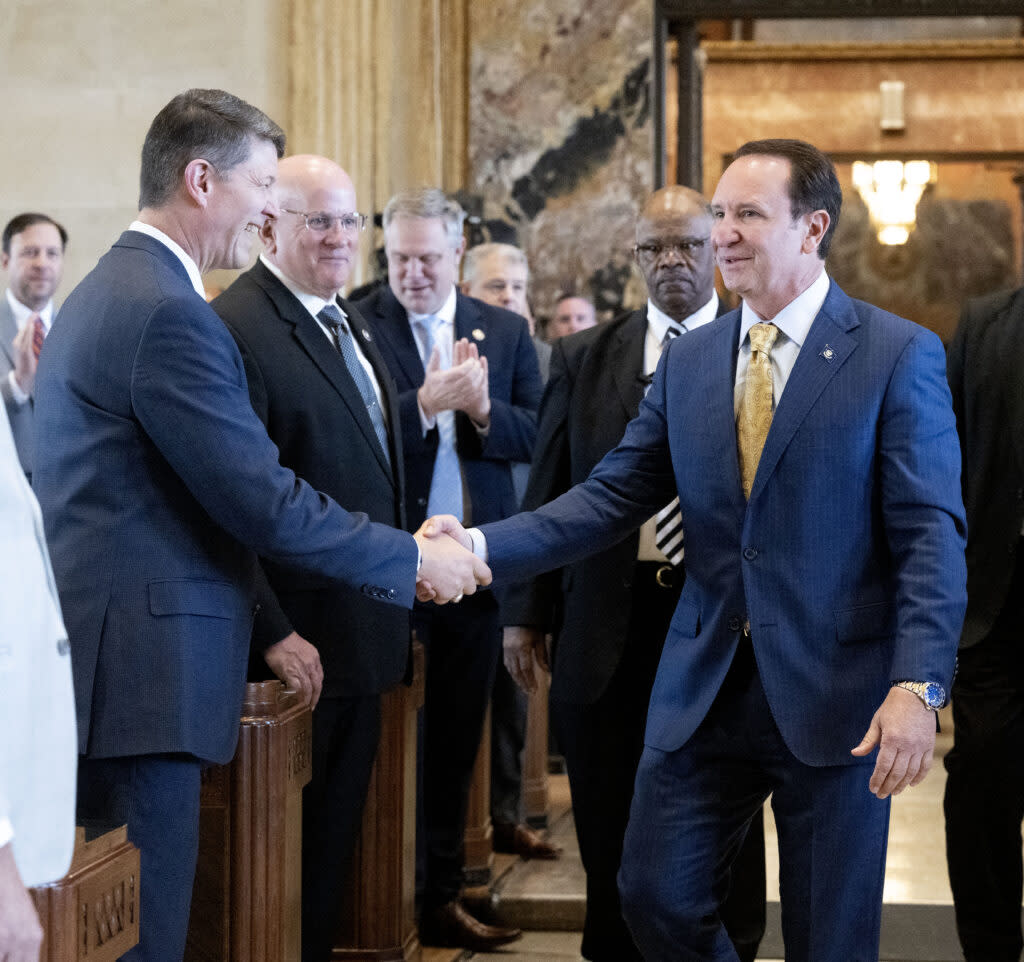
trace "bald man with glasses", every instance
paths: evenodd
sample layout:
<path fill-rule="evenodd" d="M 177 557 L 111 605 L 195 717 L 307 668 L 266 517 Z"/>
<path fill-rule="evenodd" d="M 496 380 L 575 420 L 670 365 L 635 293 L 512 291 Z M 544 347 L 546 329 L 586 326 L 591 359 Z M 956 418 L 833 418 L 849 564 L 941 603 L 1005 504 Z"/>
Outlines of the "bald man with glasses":
<path fill-rule="evenodd" d="M 344 170 L 328 158 L 301 154 L 280 161 L 278 185 L 282 213 L 263 227 L 264 252 L 254 267 L 239 277 L 212 305 L 231 330 L 243 358 L 253 407 L 280 450 L 281 462 L 352 512 L 363 512 L 370 520 L 404 528 L 403 467 L 396 392 L 362 317 L 339 293 L 349 278 L 367 217 L 356 211 L 355 187 Z M 303 961 L 325 962 L 329 957 L 380 734 L 380 696 L 403 679 L 409 655 L 409 615 L 405 609 L 381 605 L 355 588 L 316 580 L 262 558 L 266 584 L 254 626 L 252 678 L 271 677 L 259 653 L 266 652 L 272 665 L 275 653 L 307 641 L 315 645 L 322 663 L 322 695 L 313 713 L 312 779 L 303 797 Z"/>

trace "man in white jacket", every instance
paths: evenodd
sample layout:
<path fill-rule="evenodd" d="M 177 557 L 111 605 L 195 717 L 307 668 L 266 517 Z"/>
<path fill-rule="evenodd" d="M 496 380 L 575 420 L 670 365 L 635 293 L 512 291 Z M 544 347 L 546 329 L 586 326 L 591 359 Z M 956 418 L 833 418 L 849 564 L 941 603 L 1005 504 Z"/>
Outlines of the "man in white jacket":
<path fill-rule="evenodd" d="M 76 732 L 69 647 L 47 553 L 40 510 L 21 468 L 6 414 L 0 410 L 0 683 L 0 955 L 7 962 L 38 962 L 43 931 L 26 888 L 55 880 L 67 871 L 73 850 L 76 767 Z"/>

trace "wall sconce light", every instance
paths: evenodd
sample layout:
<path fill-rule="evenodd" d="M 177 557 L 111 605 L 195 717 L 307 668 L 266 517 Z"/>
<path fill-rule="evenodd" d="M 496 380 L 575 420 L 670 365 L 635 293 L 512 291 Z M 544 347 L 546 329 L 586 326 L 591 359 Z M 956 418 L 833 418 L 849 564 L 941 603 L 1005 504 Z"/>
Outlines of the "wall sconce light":
<path fill-rule="evenodd" d="M 904 161 L 887 160 L 871 163 L 854 161 L 852 172 L 853 182 L 868 208 L 871 221 L 876 230 L 879 242 L 884 245 L 901 245 L 907 242 L 916 222 L 916 207 L 927 185 L 937 179 L 936 164 L 923 160 Z"/>
<path fill-rule="evenodd" d="M 901 131 L 905 129 L 905 119 L 904 104 L 905 84 L 901 81 L 882 81 L 879 86 L 880 90 L 880 130 L 888 132 Z"/>

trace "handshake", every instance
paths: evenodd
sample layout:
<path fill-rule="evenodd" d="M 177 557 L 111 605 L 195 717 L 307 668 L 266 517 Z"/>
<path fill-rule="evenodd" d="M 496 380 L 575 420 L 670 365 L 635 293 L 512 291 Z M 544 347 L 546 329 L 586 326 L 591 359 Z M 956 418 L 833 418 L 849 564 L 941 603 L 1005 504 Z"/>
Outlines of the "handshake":
<path fill-rule="evenodd" d="M 439 604 L 460 601 L 464 595 L 474 593 L 478 586 L 490 585 L 492 577 L 488 566 L 473 553 L 471 537 L 453 515 L 439 515 L 427 519 L 414 536 L 420 551 L 421 561 L 416 580 L 416 595 L 419 601 L 433 601 Z"/>

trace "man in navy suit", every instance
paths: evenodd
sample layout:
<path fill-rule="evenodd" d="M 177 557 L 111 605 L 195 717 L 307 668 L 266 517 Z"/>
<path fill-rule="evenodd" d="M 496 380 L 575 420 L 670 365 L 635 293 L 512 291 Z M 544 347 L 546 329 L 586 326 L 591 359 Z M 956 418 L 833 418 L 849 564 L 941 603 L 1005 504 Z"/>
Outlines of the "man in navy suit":
<path fill-rule="evenodd" d="M 941 344 L 934 333 L 845 295 L 826 275 L 823 262 L 839 215 L 841 192 L 831 160 L 811 145 L 790 139 L 744 144 L 724 173 L 712 199 L 712 245 L 726 285 L 744 299 L 741 309 L 674 340 L 660 361 L 650 390 L 620 443 L 582 484 L 535 512 L 470 533 L 500 582 L 566 563 L 616 542 L 675 495 L 679 497 L 685 534 L 687 577 L 669 629 L 655 682 L 619 879 L 626 920 L 645 960 L 736 962 L 719 914 L 732 862 L 755 815 L 770 794 L 779 831 L 783 931 L 788 962 L 866 962 L 877 958 L 890 796 L 922 780 L 931 766 L 937 710 L 950 687 L 965 602 L 965 523 L 959 484 L 959 451 Z M 450 519 L 440 519 L 434 529 L 455 528 Z"/>
<path fill-rule="evenodd" d="M 587 902 L 581 953 L 594 962 L 639 962 L 640 956 L 622 916 L 617 879 L 650 696 L 664 640 L 686 576 L 680 544 L 668 557 L 659 546 L 657 515 L 618 544 L 579 563 L 523 583 L 506 592 L 502 611 L 505 665 L 525 689 L 534 690 L 537 665 L 547 667 L 545 632 L 554 631 L 551 699 L 551 720 L 569 775 L 576 832 L 587 879 Z M 534 462 L 523 508 L 528 511 L 550 501 L 583 480 L 618 442 L 638 410 L 664 348 L 676 337 L 685 336 L 727 312 L 714 290 L 714 262 L 710 240 L 712 222 L 707 199 L 690 188 L 673 184 L 651 194 L 636 223 L 634 254 L 650 297 L 643 308 L 555 342 L 551 378 L 542 403 Z M 764 931 L 766 893 L 763 818 L 755 816 L 734 867 L 722 917 L 742 962 L 753 962 Z"/>
<path fill-rule="evenodd" d="M 464 249 L 462 209 L 437 189 L 398 193 L 387 205 L 383 218 L 390 284 L 355 305 L 368 321 L 397 386 L 405 462 L 407 523 L 413 529 L 437 511 L 477 522 L 499 520 L 517 511 L 510 462 L 531 460 L 541 386 L 536 356 L 525 318 L 461 294 L 457 288 L 459 262 Z M 500 650 L 498 599 L 484 591 L 452 608 L 416 608 L 412 623 L 427 652 L 423 761 L 424 873 L 421 889 L 421 933 L 427 944 L 453 945 L 484 951 L 517 938 L 519 931 L 486 925 L 473 917 L 459 899 L 463 881 L 463 839 L 469 788 Z"/>
<path fill-rule="evenodd" d="M 285 136 L 263 112 L 221 90 L 191 90 L 176 97 L 155 117 L 143 145 L 139 217 L 66 300 L 46 341 L 36 381 L 37 489 L 72 651 L 79 738 L 78 823 L 98 832 L 127 822 L 129 838 L 142 850 L 141 941 L 125 958 L 169 962 L 182 959 L 196 858 L 201 764 L 228 762 L 235 749 L 256 596 L 256 555 L 346 583 L 379 601 L 411 608 L 414 595 L 442 600 L 473 590 L 475 573 L 445 545 L 438 557 L 424 540 L 348 513 L 279 463 L 277 450 L 251 406 L 243 361 L 229 332 L 203 299 L 202 271 L 244 266 L 252 237 L 278 212 L 273 191 Z M 284 639 L 267 652 L 280 675 L 315 701 L 322 677 L 317 651 L 301 639 Z"/>

